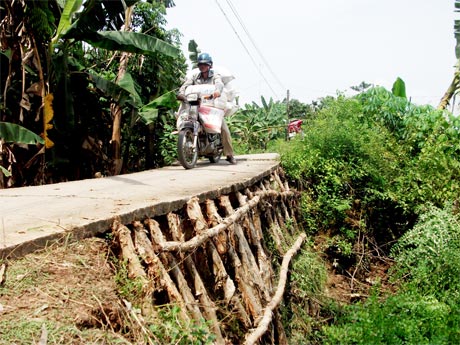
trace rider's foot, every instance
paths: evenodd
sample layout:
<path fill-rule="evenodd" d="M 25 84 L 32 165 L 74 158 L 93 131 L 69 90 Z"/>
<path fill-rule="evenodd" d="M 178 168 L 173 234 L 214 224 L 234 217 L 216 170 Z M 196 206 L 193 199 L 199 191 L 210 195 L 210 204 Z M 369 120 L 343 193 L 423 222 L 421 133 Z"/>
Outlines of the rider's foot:
<path fill-rule="evenodd" d="M 226 160 L 231 164 L 237 164 L 237 162 L 234 156 L 230 155 L 228 156 L 227 156 Z"/>

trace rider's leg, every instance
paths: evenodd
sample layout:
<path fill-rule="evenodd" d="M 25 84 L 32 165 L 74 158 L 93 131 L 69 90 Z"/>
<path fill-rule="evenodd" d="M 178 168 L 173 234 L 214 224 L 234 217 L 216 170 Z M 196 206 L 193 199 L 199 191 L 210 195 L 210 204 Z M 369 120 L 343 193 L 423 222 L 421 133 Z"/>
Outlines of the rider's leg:
<path fill-rule="evenodd" d="M 229 129 L 224 119 L 222 122 L 221 133 L 221 135 L 223 147 L 223 151 L 224 155 L 229 156 L 233 156 L 233 149 L 232 145 L 231 136 Z"/>
<path fill-rule="evenodd" d="M 231 135 L 228 127 L 224 119 L 222 122 L 221 133 L 221 135 L 223 147 L 223 152 L 226 157 L 227 155 L 227 160 L 231 163 L 235 165 L 236 161 L 233 156 L 234 156 L 233 148 L 231 139 Z"/>

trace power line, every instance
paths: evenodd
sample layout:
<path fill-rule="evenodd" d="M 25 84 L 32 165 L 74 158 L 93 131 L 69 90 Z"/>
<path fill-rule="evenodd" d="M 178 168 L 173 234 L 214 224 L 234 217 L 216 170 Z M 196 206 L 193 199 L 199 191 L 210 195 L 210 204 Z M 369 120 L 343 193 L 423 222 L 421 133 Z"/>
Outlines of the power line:
<path fill-rule="evenodd" d="M 226 19 L 229 24 L 232 28 L 235 34 L 244 48 L 247 53 L 254 64 L 259 73 L 262 77 L 267 85 L 275 96 L 279 99 L 279 97 L 268 82 L 267 80 L 260 69 L 255 60 L 246 46 L 228 17 L 224 10 L 219 3 L 218 0 L 215 0 L 216 3 Z"/>
<path fill-rule="evenodd" d="M 265 64 L 272 75 L 276 80 L 281 87 L 285 90 L 286 89 L 283 84 L 271 68 L 269 63 L 267 61 L 262 53 L 256 44 L 254 40 L 250 34 L 246 26 L 243 22 L 242 18 L 241 18 L 231 0 L 226 0 L 227 3 L 235 16 L 255 49 L 258 53 L 264 63 Z"/>

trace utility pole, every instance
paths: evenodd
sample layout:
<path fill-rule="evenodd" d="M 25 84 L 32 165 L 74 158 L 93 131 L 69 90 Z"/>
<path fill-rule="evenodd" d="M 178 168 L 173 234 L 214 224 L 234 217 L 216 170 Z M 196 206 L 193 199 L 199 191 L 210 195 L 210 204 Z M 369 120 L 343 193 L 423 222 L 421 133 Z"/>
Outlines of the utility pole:
<path fill-rule="evenodd" d="M 287 96 L 286 100 L 287 104 L 286 111 L 287 121 L 285 135 L 285 140 L 288 141 L 289 137 L 289 122 L 290 116 L 289 112 L 290 94 L 289 90 L 287 90 Z"/>

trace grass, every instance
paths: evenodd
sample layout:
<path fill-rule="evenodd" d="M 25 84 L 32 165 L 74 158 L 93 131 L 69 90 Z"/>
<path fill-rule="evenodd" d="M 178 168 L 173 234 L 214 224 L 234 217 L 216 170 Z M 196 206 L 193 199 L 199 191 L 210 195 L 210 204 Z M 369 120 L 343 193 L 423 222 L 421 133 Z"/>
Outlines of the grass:
<path fill-rule="evenodd" d="M 6 281 L 0 288 L 0 344 L 26 344 L 37 343 L 42 335 L 46 335 L 47 343 L 52 344 L 110 343 L 130 343 L 112 331 L 110 325 L 100 317 L 101 311 L 118 310 L 119 303 L 112 271 L 107 261 L 108 248 L 106 243 L 99 239 L 94 238 L 71 244 L 54 245 L 36 253 L 30 254 L 21 259 L 8 262 Z"/>

